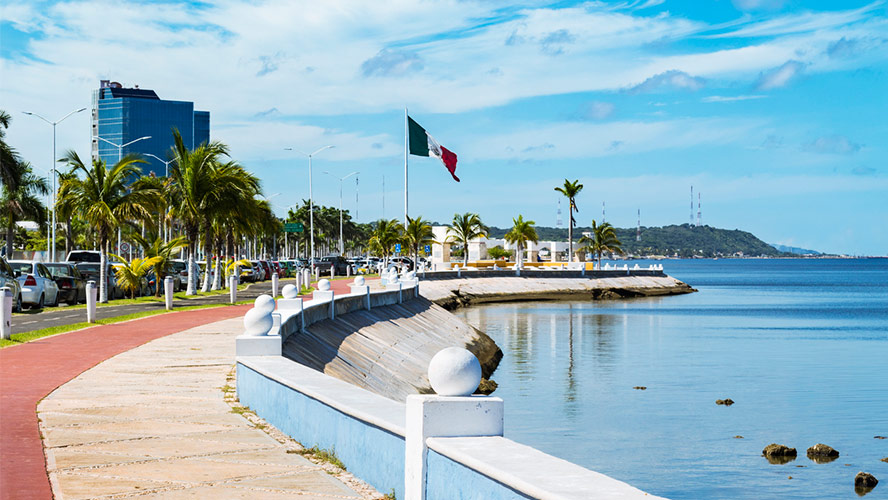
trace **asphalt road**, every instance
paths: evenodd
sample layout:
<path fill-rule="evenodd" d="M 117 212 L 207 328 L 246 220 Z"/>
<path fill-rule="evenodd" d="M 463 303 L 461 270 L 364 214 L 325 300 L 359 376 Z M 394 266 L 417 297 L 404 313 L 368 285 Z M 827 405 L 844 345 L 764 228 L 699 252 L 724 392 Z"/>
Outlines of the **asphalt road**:
<path fill-rule="evenodd" d="M 64 305 L 57 307 L 46 307 L 40 313 L 15 315 L 12 317 L 11 334 L 22 333 L 57 326 L 67 325 L 87 321 L 85 308 L 69 308 Z M 96 312 L 97 319 L 102 319 L 126 315 L 143 311 L 160 310 L 165 307 L 163 302 L 148 302 L 139 304 L 99 306 Z M 229 294 L 224 294 L 185 300 L 174 300 L 173 308 L 206 304 L 227 304 L 229 300 Z M 271 280 L 251 284 L 244 290 L 239 290 L 237 300 L 253 299 L 264 293 L 271 294 Z M 295 284 L 296 278 L 279 279 L 279 293 L 284 284 L 291 283 Z"/>

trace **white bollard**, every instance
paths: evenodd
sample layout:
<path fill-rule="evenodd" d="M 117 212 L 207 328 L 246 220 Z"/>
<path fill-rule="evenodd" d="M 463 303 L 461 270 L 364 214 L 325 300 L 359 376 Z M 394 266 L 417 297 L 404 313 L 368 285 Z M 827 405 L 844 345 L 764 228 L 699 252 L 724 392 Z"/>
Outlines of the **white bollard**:
<path fill-rule="evenodd" d="M 172 276 L 168 276 L 164 278 L 164 291 L 165 307 L 167 311 L 172 310 L 173 306 L 173 284 L 174 282 Z"/>
<path fill-rule="evenodd" d="M 276 298 L 278 295 L 278 285 L 279 281 L 278 272 L 277 274 L 276 272 L 272 274 L 272 291 L 271 295 Z"/>
<path fill-rule="evenodd" d="M 94 281 L 89 281 L 86 286 L 86 300 L 87 322 L 91 323 L 95 323 L 96 319 L 96 307 L 97 293 L 98 291 Z"/>
<path fill-rule="evenodd" d="M 351 270 L 352 266 L 350 265 L 349 264 L 346 268 L 346 277 L 350 277 L 351 275 Z"/>
<path fill-rule="evenodd" d="M 302 287 L 302 275 L 301 271 L 297 270 L 295 274 L 296 281 L 295 286 L 297 290 L 297 291 L 301 291 Z"/>
<path fill-rule="evenodd" d="M 229 276 L 228 281 L 230 300 L 230 304 L 235 304 L 237 300 L 237 277 L 232 275 L 233 276 Z"/>
<path fill-rule="evenodd" d="M 0 339 L 10 339 L 11 335 L 12 301 L 13 303 L 12 291 L 9 287 L 0 288 Z"/>
<path fill-rule="evenodd" d="M 427 440 L 434 437 L 503 436 L 503 400 L 497 397 L 471 395 L 477 387 L 481 377 L 480 365 L 472 353 L 462 348 L 447 348 L 435 355 L 429 366 L 429 380 L 438 395 L 408 395 L 406 407 L 405 466 L 405 499 L 410 500 L 425 500 L 428 446 Z"/>
<path fill-rule="evenodd" d="M 330 271 L 330 277 L 331 279 L 335 277 L 335 266 L 331 266 Z"/>

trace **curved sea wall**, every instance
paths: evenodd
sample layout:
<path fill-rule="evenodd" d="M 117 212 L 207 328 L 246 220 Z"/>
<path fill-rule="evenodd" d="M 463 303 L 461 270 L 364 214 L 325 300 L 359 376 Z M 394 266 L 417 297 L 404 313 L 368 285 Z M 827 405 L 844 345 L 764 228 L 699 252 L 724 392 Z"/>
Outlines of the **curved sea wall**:
<path fill-rule="evenodd" d="M 419 293 L 429 300 L 447 309 L 453 309 L 477 303 L 540 300 L 614 299 L 682 294 L 696 292 L 694 288 L 659 271 L 641 270 L 601 271 L 534 271 L 524 270 L 518 275 L 513 271 L 476 271 L 436 273 L 428 273 L 419 286 Z"/>

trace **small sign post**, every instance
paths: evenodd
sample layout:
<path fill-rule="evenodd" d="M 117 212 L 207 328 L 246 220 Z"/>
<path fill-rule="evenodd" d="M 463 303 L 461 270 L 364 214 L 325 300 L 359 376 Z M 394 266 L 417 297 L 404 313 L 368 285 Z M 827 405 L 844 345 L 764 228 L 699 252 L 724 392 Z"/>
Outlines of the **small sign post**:
<path fill-rule="evenodd" d="M 284 227 L 284 232 L 289 233 L 302 233 L 304 230 L 304 224 L 297 222 L 295 223 L 285 223 L 283 227 Z"/>

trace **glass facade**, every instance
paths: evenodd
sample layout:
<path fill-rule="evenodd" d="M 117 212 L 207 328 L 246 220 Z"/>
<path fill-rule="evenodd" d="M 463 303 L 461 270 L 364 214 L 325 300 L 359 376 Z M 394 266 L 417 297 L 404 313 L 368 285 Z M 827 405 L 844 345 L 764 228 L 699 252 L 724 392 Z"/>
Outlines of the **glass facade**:
<path fill-rule="evenodd" d="M 164 163 L 146 154 L 154 155 L 167 161 L 172 158 L 171 149 L 174 144 L 172 129 L 178 130 L 186 147 L 191 149 L 210 139 L 210 113 L 206 111 L 195 111 L 193 102 L 161 100 L 153 90 L 134 88 L 123 88 L 119 83 L 102 80 L 100 88 L 93 92 L 92 126 L 92 155 L 94 159 L 101 159 L 107 164 L 114 164 L 121 157 L 131 153 L 141 153 L 147 163 L 140 165 L 146 175 L 152 172 L 159 177 L 167 174 Z M 122 148 L 117 147 L 146 136 L 151 136 Z"/>

